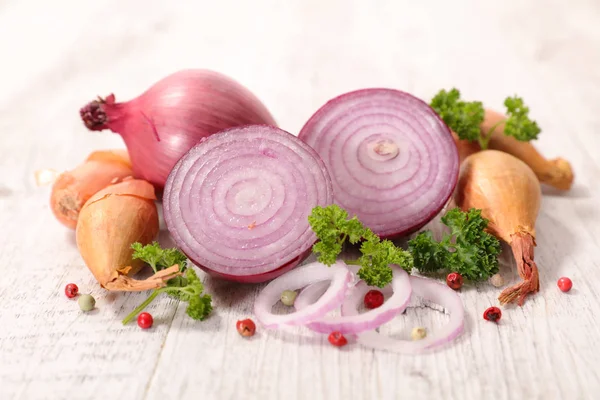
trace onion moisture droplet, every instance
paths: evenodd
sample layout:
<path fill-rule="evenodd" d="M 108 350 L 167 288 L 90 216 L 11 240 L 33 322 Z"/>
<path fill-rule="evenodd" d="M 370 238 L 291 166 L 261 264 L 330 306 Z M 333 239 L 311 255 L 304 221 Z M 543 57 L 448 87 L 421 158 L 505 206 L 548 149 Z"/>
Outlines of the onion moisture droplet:
<path fill-rule="evenodd" d="M 255 125 L 241 128 L 235 128 L 213 135 L 192 149 L 176 164 L 166 184 L 163 199 L 164 215 L 167 227 L 180 249 L 197 265 L 213 275 L 240 282 L 260 282 L 270 280 L 295 267 L 308 256 L 317 238 L 308 223 L 308 216 L 314 207 L 331 204 L 333 196 L 331 182 L 324 164 L 316 152 L 306 144 L 291 134 L 274 127 Z"/>
<path fill-rule="evenodd" d="M 413 232 L 429 222 L 443 207 L 451 196 L 458 178 L 459 166 L 458 152 L 449 129 L 433 110 L 423 101 L 407 93 L 388 89 L 366 89 L 347 93 L 330 101 L 314 114 L 301 130 L 299 137 L 315 149 L 322 157 L 332 178 L 335 203 L 357 217 L 377 234 L 384 237 L 394 237 Z"/>

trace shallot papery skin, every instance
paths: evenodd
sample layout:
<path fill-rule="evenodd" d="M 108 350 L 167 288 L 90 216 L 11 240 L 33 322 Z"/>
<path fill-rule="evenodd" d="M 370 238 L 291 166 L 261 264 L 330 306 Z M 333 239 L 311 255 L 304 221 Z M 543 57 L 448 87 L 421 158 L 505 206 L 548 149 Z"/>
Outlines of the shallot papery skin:
<path fill-rule="evenodd" d="M 113 93 L 104 99 L 94 100 L 80 110 L 80 115 L 87 129 L 96 131 L 108 129 L 122 136 L 130 155 L 133 167 L 134 177 L 145 180 L 153 184 L 158 191 L 162 190 L 169 174 L 176 162 L 191 148 L 210 135 L 225 129 L 243 125 L 262 124 L 276 126 L 276 122 L 261 101 L 246 88 L 229 77 L 213 71 L 200 69 L 191 69 L 176 72 L 158 81 L 138 97 L 123 103 L 116 103 Z"/>
<path fill-rule="evenodd" d="M 71 170 L 62 172 L 53 184 L 50 199 L 50 207 L 57 220 L 68 228 L 75 229 L 81 209 L 90 197 L 113 182 L 117 181 L 132 175 L 132 170 L 128 155 L 124 150 L 100 150 L 92 152 L 85 161 Z"/>
<path fill-rule="evenodd" d="M 151 184 L 142 180 L 126 179 L 121 182 L 106 187 L 98 192 L 87 201 L 81 211 L 76 230 L 76 242 L 83 260 L 101 286 L 110 291 L 144 291 L 164 286 L 167 280 L 179 274 L 179 269 L 177 265 L 160 271 L 156 274 L 144 280 L 136 280 L 131 277 L 143 267 L 142 260 L 132 260 L 132 244 L 138 242 L 144 245 L 152 242 L 157 236 L 159 229 L 159 221 L 154 188 Z"/>
<path fill-rule="evenodd" d="M 523 162 L 510 154 L 495 150 L 484 150 L 468 156 L 462 163 L 455 199 L 457 204 L 464 210 L 475 208 L 482 210 L 482 216 L 490 221 L 488 231 L 509 244 L 512 250 L 522 282 L 506 289 L 498 296 L 501 304 L 516 302 L 521 306 L 528 295 L 539 291 L 539 271 L 534 259 L 534 253 L 536 232 L 535 226 L 542 200 L 540 183 L 533 171 Z"/>

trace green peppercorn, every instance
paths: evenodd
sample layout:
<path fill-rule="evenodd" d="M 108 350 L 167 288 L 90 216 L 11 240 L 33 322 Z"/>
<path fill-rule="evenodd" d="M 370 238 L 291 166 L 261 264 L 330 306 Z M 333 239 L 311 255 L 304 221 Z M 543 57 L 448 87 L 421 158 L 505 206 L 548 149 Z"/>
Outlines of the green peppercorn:
<path fill-rule="evenodd" d="M 78 302 L 79 306 L 82 311 L 91 311 L 95 306 L 96 301 L 95 301 L 94 297 L 88 294 L 84 294 L 79 297 Z"/>
<path fill-rule="evenodd" d="M 286 290 L 282 292 L 281 297 L 281 301 L 284 305 L 289 306 L 293 306 L 296 298 L 297 296 L 297 292 L 295 291 L 290 290 Z"/>

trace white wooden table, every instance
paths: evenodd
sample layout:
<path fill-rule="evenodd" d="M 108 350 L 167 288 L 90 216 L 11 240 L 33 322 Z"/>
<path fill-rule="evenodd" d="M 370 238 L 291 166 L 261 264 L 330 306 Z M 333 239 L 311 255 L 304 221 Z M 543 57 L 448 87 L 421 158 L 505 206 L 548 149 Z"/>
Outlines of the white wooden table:
<path fill-rule="evenodd" d="M 327 0 L 162 2 L 157 0 L 131 1 L 5 0 L 0 2 L 0 189 L 0 399 L 559 399 L 591 399 L 599 397 L 600 325 L 598 321 L 600 274 L 600 4 L 596 0 L 498 1 L 347 1 Z M 538 223 L 536 258 L 541 269 L 541 292 L 520 308 L 507 308 L 500 326 L 482 320 L 482 310 L 496 303 L 498 290 L 486 284 L 461 292 L 468 315 L 465 334 L 452 347 L 432 355 L 409 357 L 351 346 L 342 350 L 329 346 L 325 338 L 261 331 L 251 340 L 243 340 L 234 328 L 237 319 L 251 315 L 252 303 L 260 287 L 207 280 L 207 289 L 215 299 L 215 314 L 204 323 L 192 323 L 175 301 L 164 298 L 151 307 L 156 327 L 144 332 L 134 324 L 124 327 L 119 322 L 146 294 L 109 295 L 99 288 L 79 257 L 72 234 L 53 219 L 48 206 L 49 188 L 34 185 L 33 171 L 43 168 L 67 169 L 77 165 L 90 150 L 123 146 L 117 134 L 87 132 L 78 118 L 78 108 L 96 96 L 114 92 L 119 100 L 129 100 L 160 78 L 181 68 L 206 67 L 226 73 L 253 90 L 271 110 L 283 129 L 296 133 L 312 112 L 330 98 L 352 89 L 377 86 L 400 88 L 428 100 L 438 89 L 456 86 L 469 98 L 479 98 L 491 107 L 500 107 L 504 97 L 517 93 L 524 97 L 544 131 L 537 144 L 547 157 L 563 156 L 572 162 L 576 175 L 575 188 L 564 196 L 546 190 Z M 390 325 L 390 332 L 406 334 L 416 324 L 434 329 L 446 320 L 441 312 L 418 308 Z M 97 310 L 85 315 L 62 294 L 65 283 L 74 282 L 97 298 Z M 556 280 L 565 274 L 574 280 L 574 288 L 569 295 L 557 291 Z M 517 280 L 509 256 L 502 259 L 506 279 Z"/>

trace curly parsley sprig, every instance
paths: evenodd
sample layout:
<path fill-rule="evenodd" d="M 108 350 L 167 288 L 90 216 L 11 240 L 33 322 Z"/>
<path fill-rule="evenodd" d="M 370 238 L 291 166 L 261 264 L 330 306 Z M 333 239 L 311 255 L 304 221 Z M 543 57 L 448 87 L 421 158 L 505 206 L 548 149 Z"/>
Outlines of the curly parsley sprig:
<path fill-rule="evenodd" d="M 481 210 L 471 209 L 467 212 L 463 212 L 458 208 L 454 208 L 446 213 L 441 219 L 442 223 L 450 228 L 450 232 L 444 235 L 440 242 L 435 241 L 430 231 L 421 232 L 413 239 L 409 240 L 409 249 L 414 258 L 414 265 L 420 272 L 429 273 L 445 270 L 460 273 L 466 280 L 477 281 L 486 280 L 498 272 L 498 257 L 501 249 L 499 240 L 485 231 L 488 225 L 489 221 L 481 216 Z"/>
<path fill-rule="evenodd" d="M 409 242 L 409 251 L 402 249 L 389 240 L 382 240 L 355 217 L 349 218 L 348 213 L 336 204 L 325 207 L 315 207 L 308 218 L 311 227 L 319 240 L 313 247 L 313 252 L 318 255 L 318 261 L 326 265 L 335 263 L 346 241 L 352 244 L 360 243 L 361 256 L 356 260 L 345 260 L 347 264 L 360 266 L 358 276 L 371 286 L 383 287 L 391 282 L 393 273 L 388 265 L 396 264 L 410 273 L 415 266 L 420 272 L 429 273 L 444 269 L 462 274 L 465 279 L 473 281 L 485 280 L 498 271 L 498 255 L 500 251 L 500 243 L 496 238 L 485 231 L 489 221 L 481 216 L 481 210 L 474 209 L 464 212 L 457 208 L 448 211 L 442 218 L 442 223 L 451 230 L 440 242 L 435 241 L 430 231 L 422 232 Z"/>
<path fill-rule="evenodd" d="M 132 258 L 142 260 L 150 266 L 155 273 L 161 270 L 175 265 L 179 265 L 179 269 L 183 275 L 170 279 L 165 287 L 159 289 L 155 289 L 149 297 L 126 317 L 122 322 L 126 324 L 134 318 L 154 300 L 160 293 L 165 293 L 171 297 L 188 303 L 186 314 L 191 318 L 195 320 L 203 320 L 209 315 L 212 310 L 212 299 L 210 295 L 206 294 L 202 294 L 204 290 L 203 284 L 193 269 L 188 267 L 187 258 L 182 252 L 175 248 L 170 248 L 164 249 L 156 242 L 144 246 L 140 243 L 135 243 L 132 245 L 133 253 Z"/>
<path fill-rule="evenodd" d="M 504 134 L 520 141 L 536 140 L 541 130 L 536 121 L 529 119 L 529 108 L 524 104 L 523 99 L 517 96 L 507 97 L 504 102 L 507 118 L 500 121 L 496 124 L 484 135 L 480 128 L 485 116 L 485 111 L 482 103 L 478 101 L 467 102 L 462 100 L 458 89 L 454 88 L 448 91 L 441 89 L 433 98 L 430 105 L 442 119 L 458 136 L 462 140 L 477 141 L 482 149 L 486 149 L 493 133 L 498 126 L 504 124 Z"/>
<path fill-rule="evenodd" d="M 383 287 L 392 281 L 392 272 L 388 264 L 395 264 L 410 272 L 412 268 L 412 256 L 406 251 L 397 247 L 389 240 L 382 240 L 368 228 L 363 225 L 356 217 L 349 218 L 347 211 L 336 205 L 330 205 L 326 207 L 316 206 L 308 217 L 309 223 L 319 240 L 313 247 L 313 251 L 318 255 L 318 261 L 326 265 L 332 265 L 340 254 L 346 241 L 355 244 L 361 242 L 360 250 L 362 254 L 359 259 L 346 261 L 346 263 L 360 266 L 358 276 L 371 286 Z"/>

